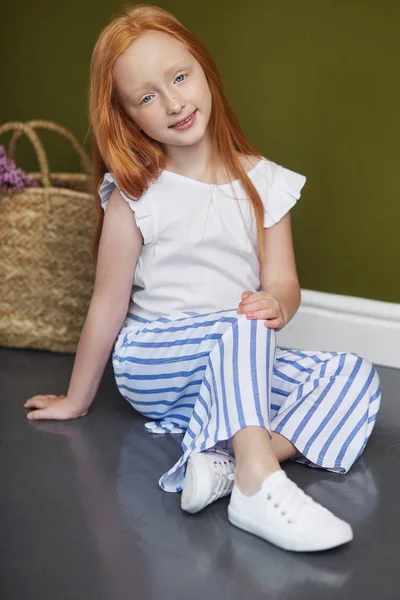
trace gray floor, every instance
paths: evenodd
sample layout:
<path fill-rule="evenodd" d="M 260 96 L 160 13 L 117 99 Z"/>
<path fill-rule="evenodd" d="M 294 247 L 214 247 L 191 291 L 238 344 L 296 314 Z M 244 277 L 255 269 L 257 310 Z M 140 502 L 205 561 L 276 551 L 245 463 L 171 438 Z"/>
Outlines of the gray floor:
<path fill-rule="evenodd" d="M 73 362 L 73 356 L 36 351 L 4 349 L 0 350 L 0 480 L 0 593 L 3 600 L 144 600 L 247 599 L 312 600 L 399 599 L 400 469 L 400 371 L 378 367 L 384 397 L 373 434 L 364 454 L 347 475 L 338 475 L 291 463 L 284 463 L 285 471 L 312 496 L 352 524 L 355 534 L 354 542 L 338 549 L 316 554 L 296 554 L 283 551 L 230 525 L 226 516 L 228 499 L 224 498 L 197 515 L 189 515 L 180 511 L 180 494 L 165 493 L 158 486 L 158 479 L 180 456 L 180 436 L 151 436 L 143 427 L 144 419 L 130 408 L 117 391 L 109 362 L 96 400 L 86 418 L 65 422 L 28 422 L 22 404 L 26 398 L 39 393 L 65 394 Z"/>

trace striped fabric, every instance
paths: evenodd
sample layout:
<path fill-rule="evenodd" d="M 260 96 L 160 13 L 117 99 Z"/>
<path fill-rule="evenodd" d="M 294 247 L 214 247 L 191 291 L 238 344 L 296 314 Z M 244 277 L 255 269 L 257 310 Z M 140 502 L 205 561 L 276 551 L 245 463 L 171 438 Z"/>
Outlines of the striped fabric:
<path fill-rule="evenodd" d="M 346 473 L 363 451 L 373 429 L 381 398 L 379 378 L 374 366 L 367 360 L 353 353 L 281 349 L 276 346 L 276 332 L 264 326 L 264 321 L 247 319 L 246 315 L 237 313 L 236 308 L 205 314 L 183 312 L 172 318 L 163 317 L 149 321 L 129 313 L 117 338 L 112 357 L 116 382 L 120 392 L 139 413 L 152 420 L 145 425 L 151 434 L 182 434 L 182 456 L 158 481 L 163 490 L 173 492 L 182 491 L 186 462 L 191 454 L 220 446 L 232 450 L 231 437 L 244 426 L 256 425 L 283 435 L 295 445 L 299 452 L 292 460 L 333 472 Z"/>

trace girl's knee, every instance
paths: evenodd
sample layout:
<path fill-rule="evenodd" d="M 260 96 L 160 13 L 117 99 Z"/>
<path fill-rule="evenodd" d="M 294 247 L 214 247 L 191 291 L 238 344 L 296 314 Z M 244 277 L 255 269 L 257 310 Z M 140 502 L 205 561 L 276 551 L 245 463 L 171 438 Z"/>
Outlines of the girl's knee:
<path fill-rule="evenodd" d="M 356 371 L 357 375 L 357 378 L 362 380 L 365 393 L 365 399 L 368 399 L 370 402 L 377 401 L 379 405 L 381 395 L 380 380 L 377 370 L 371 361 L 355 353 L 349 353 L 344 353 L 346 356 L 346 363 L 349 370 L 349 376 Z"/>
<path fill-rule="evenodd" d="M 365 374 L 368 378 L 373 378 L 379 382 L 379 376 L 377 370 L 373 364 L 370 360 L 355 353 L 349 352 L 344 354 L 346 354 L 346 361 L 349 361 L 353 366 L 359 365 L 359 372 Z"/>
<path fill-rule="evenodd" d="M 356 353 L 352 352 L 339 352 L 339 358 L 342 358 L 343 362 L 343 367 L 347 367 L 345 369 L 351 372 L 356 369 L 358 373 L 364 373 L 366 374 L 373 373 L 375 376 L 376 370 L 373 364 L 367 359 Z M 335 360 L 335 357 L 332 358 Z"/>

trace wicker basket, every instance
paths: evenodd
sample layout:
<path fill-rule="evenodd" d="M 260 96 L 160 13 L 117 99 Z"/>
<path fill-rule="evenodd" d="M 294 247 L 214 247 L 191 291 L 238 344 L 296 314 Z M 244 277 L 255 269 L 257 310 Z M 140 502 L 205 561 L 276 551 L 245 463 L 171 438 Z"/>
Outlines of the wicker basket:
<path fill-rule="evenodd" d="M 35 149 L 41 172 L 29 174 L 37 181 L 42 183 L 43 187 L 29 187 L 22 191 L 12 191 L 0 196 L 0 346 L 27 347 L 62 352 L 75 352 L 93 291 L 94 273 L 91 251 L 96 219 L 96 210 L 93 196 L 90 192 L 91 170 L 89 157 L 74 136 L 67 130 L 55 123 L 44 121 L 31 121 L 26 123 L 12 122 L 0 125 L 0 135 L 14 130 L 8 149 L 8 156 L 14 160 L 16 142 L 22 134 L 28 136 Z M 39 127 L 59 133 L 68 140 L 79 155 L 85 174 L 50 173 L 47 157 L 36 131 Z"/>

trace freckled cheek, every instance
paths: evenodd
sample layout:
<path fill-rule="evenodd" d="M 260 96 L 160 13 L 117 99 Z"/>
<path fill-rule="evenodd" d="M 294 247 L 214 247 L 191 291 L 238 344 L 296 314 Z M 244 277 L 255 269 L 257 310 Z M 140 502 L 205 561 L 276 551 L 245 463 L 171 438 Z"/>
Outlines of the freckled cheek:
<path fill-rule="evenodd" d="M 198 108 L 201 110 L 204 116 L 209 117 L 211 112 L 212 102 L 211 94 L 207 84 L 203 84 L 202 86 L 199 86 L 198 91 L 196 96 Z"/>
<path fill-rule="evenodd" d="M 165 128 L 165 118 L 156 111 L 147 111 L 147 114 L 143 117 L 140 118 L 138 122 L 141 129 L 148 133 L 160 131 L 160 128 Z"/>
<path fill-rule="evenodd" d="M 191 91 L 190 97 L 194 106 L 198 107 L 199 109 L 203 111 L 207 110 L 211 102 L 210 97 L 210 93 L 207 85 L 203 82 L 199 82 Z"/>
<path fill-rule="evenodd" d="M 141 120 L 141 128 L 146 131 L 150 131 L 154 129 L 157 129 L 157 120 L 154 118 L 149 117 L 151 116 L 146 116 L 146 118 Z"/>

